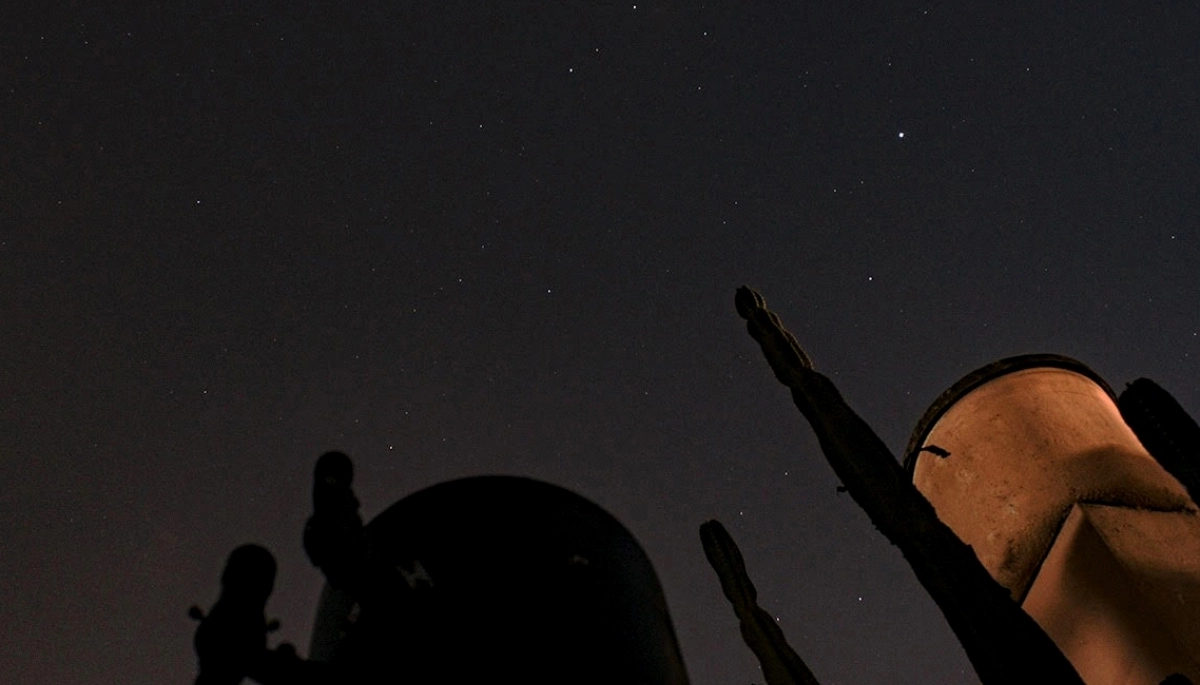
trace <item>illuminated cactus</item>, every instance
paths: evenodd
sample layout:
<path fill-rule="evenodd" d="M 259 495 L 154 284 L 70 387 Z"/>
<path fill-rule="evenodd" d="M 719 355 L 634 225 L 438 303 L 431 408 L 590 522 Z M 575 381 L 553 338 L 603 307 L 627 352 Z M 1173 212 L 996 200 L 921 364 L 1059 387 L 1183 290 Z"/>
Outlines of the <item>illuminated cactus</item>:
<path fill-rule="evenodd" d="M 866 423 L 850 408 L 831 381 L 813 368 L 811 360 L 758 293 L 744 286 L 737 291 L 735 307 L 779 380 L 791 390 L 794 403 L 815 430 L 825 456 L 846 489 L 880 531 L 900 549 L 919 580 L 939 606 L 985 685 L 1003 685 L 1032 682 L 1083 685 L 1078 673 L 1037 623 L 1012 600 L 1008 591 L 992 578 L 970 549 L 937 516 L 933 508 L 909 480 L 897 460 Z"/>

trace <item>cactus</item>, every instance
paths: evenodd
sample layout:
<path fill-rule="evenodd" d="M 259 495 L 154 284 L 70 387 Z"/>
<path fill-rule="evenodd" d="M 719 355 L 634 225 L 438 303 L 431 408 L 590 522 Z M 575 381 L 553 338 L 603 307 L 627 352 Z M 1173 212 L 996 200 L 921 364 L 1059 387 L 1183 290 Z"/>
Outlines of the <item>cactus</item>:
<path fill-rule="evenodd" d="M 1123 418 L 1147 450 L 1167 471 L 1184 485 L 1194 503 L 1200 502 L 1200 427 L 1167 391 L 1149 379 L 1142 378 L 1131 382 L 1118 399 L 1118 407 Z"/>
<path fill-rule="evenodd" d="M 759 660 L 767 685 L 818 685 L 818 681 L 801 658 L 787 642 L 783 632 L 772 617 L 757 604 L 757 593 L 749 577 L 739 548 L 720 522 L 712 519 L 701 526 L 700 533 L 706 557 L 718 576 L 723 592 L 731 603 L 739 620 L 743 639 Z"/>
<path fill-rule="evenodd" d="M 827 459 L 847 491 L 889 541 L 899 547 L 917 577 L 944 614 L 984 685 L 1004 685 L 1023 682 L 1043 682 L 1084 685 L 1077 672 L 1041 627 L 1012 600 L 1008 592 L 992 578 L 968 546 L 937 518 L 935 511 L 906 476 L 899 463 L 868 425 L 850 408 L 830 379 L 815 370 L 812 362 L 776 314 L 770 311 L 761 295 L 746 286 L 738 289 L 734 303 L 751 336 L 757 341 L 777 378 L 791 390 L 794 402 L 815 431 Z"/>
<path fill-rule="evenodd" d="M 328 685 L 341 675 L 326 664 L 301 659 L 291 644 L 284 643 L 274 650 L 267 647 L 266 634 L 278 628 L 278 622 L 265 620 L 265 606 L 273 589 L 276 567 L 273 555 L 260 545 L 246 544 L 231 552 L 221 579 L 222 589 L 219 599 L 207 615 L 198 607 L 193 606 L 188 614 L 199 623 L 193 640 L 200 668 L 195 685 L 239 685 L 246 677 L 264 685 Z M 363 524 L 358 512 L 359 503 L 351 488 L 352 464 L 344 454 L 330 451 L 319 460 L 314 475 L 314 514 L 309 520 L 304 533 L 304 546 L 314 564 L 323 570 L 332 584 L 359 592 L 364 585 L 367 548 Z"/>
<path fill-rule="evenodd" d="M 219 598 L 207 615 L 198 607 L 193 606 L 188 614 L 199 623 L 193 640 L 199 663 L 199 672 L 194 685 L 237 685 L 248 677 L 265 685 L 329 685 L 328 672 L 322 665 L 301 661 L 292 645 L 285 643 L 274 649 L 268 649 L 266 639 L 268 633 L 278 629 L 278 622 L 265 620 L 265 606 L 273 589 L 277 563 L 269 551 L 259 545 L 247 544 L 237 548 L 230 554 L 221 577 L 222 588 Z"/>

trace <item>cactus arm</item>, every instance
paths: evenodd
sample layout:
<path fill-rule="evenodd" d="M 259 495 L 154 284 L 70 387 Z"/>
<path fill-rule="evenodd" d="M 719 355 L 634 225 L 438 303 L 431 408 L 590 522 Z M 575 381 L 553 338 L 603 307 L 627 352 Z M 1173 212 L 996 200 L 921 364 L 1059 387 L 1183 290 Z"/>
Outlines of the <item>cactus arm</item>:
<path fill-rule="evenodd" d="M 969 548 L 936 515 L 933 508 L 908 479 L 897 461 L 870 427 L 847 404 L 830 379 L 815 370 L 811 360 L 757 292 L 743 286 L 737 293 L 734 304 L 778 379 L 791 390 L 794 403 L 809 422 L 817 436 L 825 456 L 850 495 L 887 539 L 899 548 L 919 580 L 942 611 L 985 685 L 1038 682 L 1084 685 L 1077 672 L 1040 626 L 1013 601 L 1008 592 L 991 577 Z"/>
<path fill-rule="evenodd" d="M 732 538 L 719 521 L 713 520 L 701 525 L 700 532 L 706 557 L 718 576 L 723 592 L 732 605 L 739 620 L 743 639 L 758 659 L 767 685 L 819 685 L 812 672 L 788 643 L 782 631 L 773 618 L 757 604 L 756 590 L 747 573 L 741 552 Z"/>

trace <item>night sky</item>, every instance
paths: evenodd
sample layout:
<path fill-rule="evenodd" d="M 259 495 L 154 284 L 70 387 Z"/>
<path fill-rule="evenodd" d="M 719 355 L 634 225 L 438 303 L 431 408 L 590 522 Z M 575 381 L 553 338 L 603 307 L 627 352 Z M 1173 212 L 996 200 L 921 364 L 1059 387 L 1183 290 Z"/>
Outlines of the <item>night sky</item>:
<path fill-rule="evenodd" d="M 531 476 L 574 489 L 612 512 L 639 538 L 660 573 L 693 685 L 731 685 L 762 680 L 699 545 L 699 523 L 718 517 L 741 544 L 762 601 L 823 683 L 976 683 L 957 641 L 902 559 L 838 486 L 814 439 L 733 310 L 735 287 L 756 286 L 847 398 L 897 453 L 928 403 L 966 372 L 1005 355 L 1051 351 L 1084 360 L 1117 387 L 1141 375 L 1158 380 L 1194 415 L 1200 413 L 1200 198 L 1200 7 L 1192 3 L 1100 2 L 953 3 L 656 1 L 368 2 L 160 2 L 135 10 L 49 2 L 10 13 L 0 45 L 0 614 L 0 683 L 190 683 L 195 671 L 188 606 L 213 602 L 226 554 L 243 541 L 270 547 L 281 567 L 268 612 L 283 623 L 275 638 L 306 648 L 322 578 L 300 547 L 316 457 L 333 448 L 351 454 L 367 519 L 404 495 L 448 479 L 491 472 Z"/>

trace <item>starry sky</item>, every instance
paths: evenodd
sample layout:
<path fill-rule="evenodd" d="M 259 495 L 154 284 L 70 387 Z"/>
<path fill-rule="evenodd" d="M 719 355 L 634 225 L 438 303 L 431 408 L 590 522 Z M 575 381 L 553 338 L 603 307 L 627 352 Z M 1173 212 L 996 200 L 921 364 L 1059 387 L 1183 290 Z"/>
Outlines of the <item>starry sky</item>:
<path fill-rule="evenodd" d="M 1200 8 L 1190 3 L 634 0 L 333 2 L 253 0 L 186 3 L 169 0 L 131 9 L 52 1 L 13 12 L 0 43 L 0 614 L 0 682 L 64 685 L 191 682 L 195 668 L 187 606 L 212 603 L 226 554 L 243 541 L 269 546 L 281 566 L 268 613 L 283 622 L 277 637 L 306 648 L 321 580 L 300 546 L 316 456 L 340 448 L 357 461 L 357 490 L 368 518 L 406 494 L 448 479 L 492 472 L 536 477 L 576 490 L 614 513 L 639 538 L 658 569 L 694 685 L 728 685 L 762 679 L 703 555 L 696 529 L 708 517 L 723 520 L 742 547 L 761 598 L 823 683 L 975 683 L 958 643 L 901 558 L 838 487 L 812 436 L 733 311 L 733 291 L 744 282 L 757 287 L 848 399 L 897 453 L 928 403 L 965 373 L 1005 355 L 1051 351 L 1084 360 L 1117 387 L 1141 375 L 1156 379 L 1197 415 L 1200 353 Z"/>

